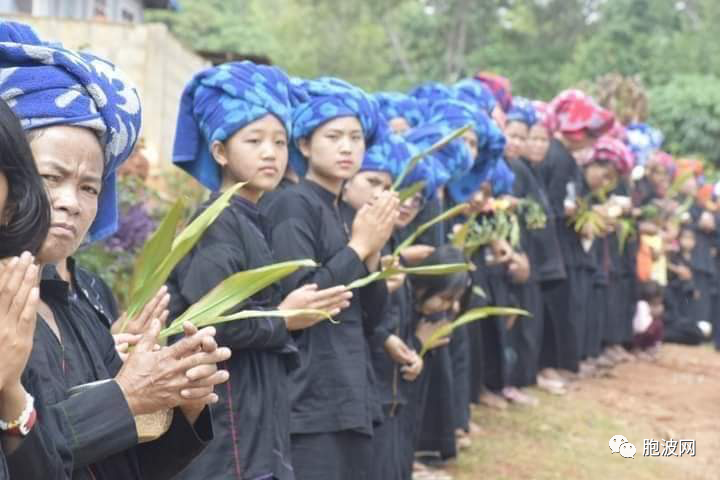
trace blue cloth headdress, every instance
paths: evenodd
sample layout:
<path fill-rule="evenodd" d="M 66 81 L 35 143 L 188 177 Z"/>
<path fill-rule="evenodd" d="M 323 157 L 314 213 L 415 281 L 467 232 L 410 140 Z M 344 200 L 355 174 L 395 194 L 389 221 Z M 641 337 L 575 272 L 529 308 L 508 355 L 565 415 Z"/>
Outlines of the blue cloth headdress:
<path fill-rule="evenodd" d="M 400 166 L 405 164 L 412 157 L 418 153 L 417 147 L 413 144 L 409 142 L 402 136 L 389 132 L 387 132 L 377 138 L 372 146 L 366 150 L 366 151 L 360 171 L 377 171 L 386 172 L 390 174 L 393 180 L 398 176 L 401 170 Z"/>
<path fill-rule="evenodd" d="M 423 160 L 433 172 L 432 183 L 427 187 L 433 187 L 430 196 L 439 188 L 445 185 L 453 178 L 467 171 L 472 162 L 470 151 L 462 138 L 457 138 L 438 150 L 427 156 Z M 407 140 L 416 145 L 422 151 L 427 149 L 453 131 L 446 125 L 429 123 L 409 131 L 406 135 Z"/>
<path fill-rule="evenodd" d="M 289 138 L 292 132 L 291 123 L 293 103 L 303 99 L 302 93 L 292 85 L 286 74 L 277 67 L 256 64 L 247 61 L 224 64 L 198 72 L 187 85 L 181 98 L 173 154 L 173 162 L 198 180 L 202 185 L 214 191 L 221 187 L 221 169 L 212 156 L 210 148 L 214 141 L 225 141 L 240 129 L 269 114 L 273 115 L 283 124 Z"/>
<path fill-rule="evenodd" d="M 537 122 L 537 115 L 536 110 L 531 101 L 526 98 L 525 97 L 513 97 L 512 103 L 507 113 L 507 122 L 521 122 L 529 127 L 533 125 Z"/>
<path fill-rule="evenodd" d="M 69 50 L 58 44 L 43 43 L 28 26 L 2 22 L 0 29 L 0 97 L 8 103 L 20 119 L 24 129 L 28 130 L 60 125 L 69 125 L 89 128 L 96 133 L 104 151 L 103 187 L 98 200 L 98 211 L 89 231 L 89 240 L 94 241 L 107 237 L 117 230 L 118 218 L 116 183 L 116 169 L 129 157 L 137 140 L 141 124 L 141 109 L 139 96 L 135 88 L 114 65 L 91 54 Z"/>
<path fill-rule="evenodd" d="M 415 127 L 424 122 L 425 114 L 423 106 L 419 103 L 417 99 L 407 94 L 396 92 L 380 92 L 372 94 L 378 103 L 380 114 L 388 121 L 394 118 L 401 117 L 405 119 L 411 127 Z"/>
<path fill-rule="evenodd" d="M 461 178 L 448 185 L 448 191 L 455 202 L 460 203 L 467 201 L 472 194 L 479 189 L 484 182 L 490 182 L 502 180 L 507 180 L 504 178 L 492 178 L 493 173 L 498 163 L 502 162 L 503 155 L 506 141 L 504 134 L 494 122 L 490 121 L 487 127 L 487 132 L 484 145 L 479 145 L 478 157 L 469 172 Z M 505 185 L 498 185 L 499 190 L 505 190 Z"/>
<path fill-rule="evenodd" d="M 304 176 L 307 170 L 307 161 L 299 150 L 299 140 L 308 137 L 319 127 L 325 123 L 336 118 L 352 116 L 358 118 L 361 124 L 367 148 L 371 146 L 376 134 L 380 128 L 380 118 L 377 103 L 370 95 L 366 94 L 363 90 L 340 79 L 332 77 L 322 77 L 314 80 L 294 80 L 306 95 L 305 99 L 299 103 L 293 111 L 292 120 L 293 125 L 292 140 L 290 147 L 290 163 L 295 172 L 300 176 Z"/>
<path fill-rule="evenodd" d="M 639 123 L 629 125 L 626 129 L 626 133 L 628 145 L 631 150 L 638 165 L 644 165 L 653 153 L 661 149 L 664 141 L 663 135 L 661 131 L 647 124 Z"/>
<path fill-rule="evenodd" d="M 457 98 L 462 101 L 470 103 L 482 109 L 486 114 L 491 115 L 497 104 L 497 102 L 492 91 L 483 83 L 472 78 L 468 78 L 460 81 L 453 85 L 453 89 Z"/>

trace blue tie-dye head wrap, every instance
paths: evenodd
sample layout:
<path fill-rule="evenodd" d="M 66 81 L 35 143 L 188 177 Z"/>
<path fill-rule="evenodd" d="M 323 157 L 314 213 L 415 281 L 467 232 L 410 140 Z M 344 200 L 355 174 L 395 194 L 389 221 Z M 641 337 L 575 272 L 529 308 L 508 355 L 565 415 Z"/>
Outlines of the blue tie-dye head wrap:
<path fill-rule="evenodd" d="M 269 114 L 274 115 L 283 125 L 289 137 L 291 133 L 291 118 L 293 104 L 300 94 L 283 71 L 276 67 L 256 64 L 248 61 L 228 63 L 204 70 L 196 74 L 186 87 L 181 98 L 173 154 L 173 162 L 198 180 L 202 185 L 214 191 L 221 187 L 221 169 L 212 156 L 210 148 L 214 141 L 225 141 L 240 129 Z"/>
<path fill-rule="evenodd" d="M 457 98 L 462 101 L 468 102 L 482 109 L 486 114 L 491 115 L 497 104 L 497 102 L 492 91 L 483 83 L 478 80 L 472 79 L 465 79 L 454 84 L 452 88 L 456 93 Z"/>
<path fill-rule="evenodd" d="M 432 82 L 420 85 L 412 89 L 408 94 L 410 96 L 416 99 L 416 100 L 425 113 L 426 119 L 433 104 L 439 101 L 452 99 L 456 97 L 456 93 L 449 87 L 443 84 Z"/>
<path fill-rule="evenodd" d="M 471 152 L 462 138 L 457 138 L 423 159 L 433 171 L 432 187 L 433 191 L 447 184 L 451 179 L 462 176 L 472 164 Z M 447 125 L 427 123 L 409 131 L 406 135 L 407 140 L 416 145 L 421 151 L 427 149 L 453 131 Z"/>
<path fill-rule="evenodd" d="M 384 171 L 389 173 L 394 181 L 400 175 L 411 159 L 420 153 L 420 148 L 404 136 L 388 132 L 378 139 L 366 153 L 361 171 Z M 399 186 L 400 190 L 410 187 L 419 182 L 424 182 L 423 196 L 427 199 L 431 197 L 440 185 L 433 167 L 437 167 L 445 177 L 447 174 L 443 167 L 439 166 L 437 160 L 427 157 L 417 163 L 415 167 L 406 174 Z"/>
<path fill-rule="evenodd" d="M 304 176 L 307 170 L 307 161 L 299 150 L 299 140 L 308 137 L 319 127 L 330 120 L 342 117 L 356 117 L 360 122 L 367 147 L 371 146 L 376 135 L 381 128 L 377 102 L 362 90 L 340 79 L 332 77 L 322 77 L 314 80 L 294 80 L 306 95 L 305 100 L 299 103 L 293 111 L 292 120 L 293 126 L 292 139 L 290 147 L 290 163 L 295 172 L 300 176 Z"/>
<path fill-rule="evenodd" d="M 0 41 L 35 45 L 39 45 L 44 43 L 37 35 L 35 31 L 28 25 L 16 22 L 8 21 L 0 21 Z"/>
<path fill-rule="evenodd" d="M 372 94 L 378 103 L 380 114 L 388 121 L 399 117 L 403 118 L 407 121 L 411 128 L 419 125 L 424 122 L 425 116 L 425 112 L 423 107 L 416 98 L 406 94 L 397 92 L 380 92 Z"/>
<path fill-rule="evenodd" d="M 507 122 L 521 122 L 529 127 L 533 125 L 537 122 L 537 115 L 536 110 L 531 101 L 523 97 L 513 97 L 512 104 L 507 113 Z"/>
<path fill-rule="evenodd" d="M 478 144 L 478 155 L 470 171 L 461 178 L 453 182 L 448 185 L 448 190 L 451 196 L 456 203 L 461 203 L 467 201 L 474 192 L 478 190 L 483 183 L 492 181 L 491 174 L 495 169 L 497 164 L 502 160 L 506 141 L 505 137 L 503 133 L 494 121 L 488 121 L 487 128 L 484 144 Z"/>
<path fill-rule="evenodd" d="M 493 169 L 490 171 L 488 180 L 492 187 L 493 195 L 497 196 L 504 195 L 508 195 L 512 193 L 515 178 L 515 174 L 510 168 L 504 158 L 499 158 Z"/>
<path fill-rule="evenodd" d="M 654 152 L 658 151 L 662 146 L 664 139 L 663 135 L 661 131 L 649 125 L 648 124 L 631 124 L 626 129 L 627 142 L 634 156 L 637 165 L 644 165 Z"/>
<path fill-rule="evenodd" d="M 28 28 L 5 25 L 0 31 L 0 97 L 8 103 L 20 119 L 25 130 L 61 125 L 69 125 L 89 128 L 97 134 L 104 151 L 103 187 L 99 197 L 97 214 L 89 232 L 89 241 L 95 241 L 111 235 L 117 228 L 118 216 L 115 170 L 130 156 L 137 139 L 141 123 L 141 110 L 139 97 L 134 87 L 111 63 L 89 54 L 68 50 L 57 44 L 42 43 Z M 28 41 L 23 43 L 12 40 Z"/>
<path fill-rule="evenodd" d="M 390 174 L 393 180 L 400 174 L 400 166 L 405 164 L 410 158 L 418 153 L 417 147 L 408 141 L 402 136 L 388 131 L 377 138 L 371 147 L 367 149 L 363 161 L 360 171 L 375 171 L 386 172 Z"/>

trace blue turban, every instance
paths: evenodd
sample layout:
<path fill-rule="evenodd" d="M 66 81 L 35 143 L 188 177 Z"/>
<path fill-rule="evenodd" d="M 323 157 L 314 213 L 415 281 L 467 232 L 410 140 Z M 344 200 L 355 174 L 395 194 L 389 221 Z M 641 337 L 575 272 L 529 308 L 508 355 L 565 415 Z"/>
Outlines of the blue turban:
<path fill-rule="evenodd" d="M 43 41 L 41 41 L 34 30 L 29 25 L 11 21 L 0 21 L 0 41 L 5 42 L 20 43 L 24 44 L 39 45 L 43 44 Z"/>
<path fill-rule="evenodd" d="M 409 95 L 397 92 L 380 92 L 372 94 L 378 103 L 380 114 L 388 121 L 394 118 L 400 117 L 405 119 L 411 127 L 415 127 L 424 122 L 425 116 L 424 108 L 417 99 Z"/>
<path fill-rule="evenodd" d="M 468 102 L 480 108 L 490 115 L 498 104 L 493 93 L 484 83 L 474 79 L 464 79 L 453 85 L 453 90 L 455 90 L 457 98 L 462 101 Z"/>
<path fill-rule="evenodd" d="M 181 98 L 172 161 L 186 171 L 206 187 L 216 192 L 221 186 L 221 169 L 212 156 L 210 147 L 214 141 L 225 141 L 245 126 L 269 114 L 274 115 L 283 125 L 289 137 L 291 133 L 291 119 L 293 103 L 299 93 L 291 84 L 286 74 L 277 67 L 260 65 L 248 61 L 228 63 L 204 70 L 196 74 L 186 87 Z"/>
<path fill-rule="evenodd" d="M 637 165 L 644 165 L 654 152 L 658 151 L 662 146 L 664 139 L 662 132 L 659 130 L 646 124 L 630 124 L 626 129 L 627 141 L 636 161 Z"/>
<path fill-rule="evenodd" d="M 491 171 L 488 180 L 492 187 L 493 194 L 497 196 L 502 195 L 511 194 L 513 190 L 515 175 L 506 162 L 504 158 L 500 158 Z"/>
<path fill-rule="evenodd" d="M 426 118 L 429 114 L 429 110 L 433 104 L 439 101 L 452 99 L 456 97 L 456 93 L 449 87 L 443 84 L 437 83 L 425 83 L 414 88 L 409 92 L 409 96 L 414 97 L 426 113 Z"/>
<path fill-rule="evenodd" d="M 402 136 L 390 132 L 386 132 L 377 139 L 371 147 L 367 149 L 363 161 L 360 171 L 379 171 L 389 173 L 394 180 L 401 173 L 401 165 L 406 164 L 408 160 L 418 153 L 417 147 L 409 142 Z"/>
<path fill-rule="evenodd" d="M 380 128 L 380 118 L 377 103 L 373 98 L 362 90 L 340 79 L 331 77 L 323 77 L 313 80 L 295 80 L 297 84 L 308 96 L 293 110 L 292 121 L 293 125 L 292 140 L 290 147 L 290 163 L 295 172 L 301 176 L 305 175 L 307 168 L 307 162 L 298 148 L 300 139 L 308 137 L 319 127 L 325 123 L 336 118 L 352 116 L 358 118 L 361 124 L 367 147 L 371 146 L 376 134 Z"/>
<path fill-rule="evenodd" d="M 507 122 L 521 122 L 529 127 L 533 125 L 537 122 L 537 117 L 536 110 L 531 101 L 523 97 L 513 97 L 512 103 L 507 113 Z"/>
<path fill-rule="evenodd" d="M 479 144 L 479 150 L 477 159 L 468 173 L 461 178 L 453 182 L 448 185 L 448 191 L 455 202 L 460 203 L 467 201 L 472 194 L 479 189 L 484 182 L 493 182 L 492 175 L 498 163 L 502 161 L 506 140 L 504 134 L 494 122 L 490 121 L 487 126 L 487 131 L 484 144 Z"/>
<path fill-rule="evenodd" d="M 0 95 L 16 113 L 26 130 L 61 125 L 69 125 L 89 128 L 96 133 L 104 151 L 103 187 L 98 200 L 98 211 L 89 231 L 90 242 L 110 236 L 117 229 L 118 217 L 116 182 L 116 170 L 132 152 L 139 133 L 141 121 L 141 110 L 139 97 L 135 89 L 114 65 L 90 54 L 68 50 L 57 44 L 43 43 L 29 30 L 3 24 L 0 35 Z M 29 43 L 19 43 L 12 40 L 27 40 Z"/>
<path fill-rule="evenodd" d="M 433 171 L 432 188 L 436 190 L 448 183 L 451 179 L 462 176 L 472 164 L 472 159 L 470 155 L 470 151 L 462 138 L 457 138 L 438 150 L 427 156 L 423 159 Z M 415 144 L 422 152 L 452 132 L 446 125 L 429 123 L 411 130 L 406 135 L 407 140 Z"/>

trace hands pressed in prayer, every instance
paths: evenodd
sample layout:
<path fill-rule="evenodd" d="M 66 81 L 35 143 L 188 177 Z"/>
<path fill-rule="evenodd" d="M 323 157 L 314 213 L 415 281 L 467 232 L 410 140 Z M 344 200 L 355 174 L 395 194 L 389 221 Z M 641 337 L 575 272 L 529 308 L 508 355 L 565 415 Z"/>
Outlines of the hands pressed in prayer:
<path fill-rule="evenodd" d="M 140 313 L 134 318 L 128 320 L 126 312 L 116 321 L 112 324 L 111 331 L 114 335 L 121 333 L 121 329 L 123 329 L 123 333 L 127 333 L 137 335 L 142 335 L 148 328 L 153 319 L 159 319 L 164 326 L 169 314 L 168 308 L 170 299 L 167 287 L 163 285 L 149 302 L 145 305 Z"/>
<path fill-rule="evenodd" d="M 21 256 L 3 260 L 0 264 L 0 347 L 3 353 L 3 360 L 0 364 L 0 418 L 7 421 L 18 418 L 26 405 L 26 392 L 20 380 L 32 350 L 39 300 L 39 267 L 34 264 L 34 257 L 25 251 Z"/>
<path fill-rule="evenodd" d="M 136 345 L 140 340 L 149 327 L 153 319 L 158 319 L 164 327 L 169 315 L 168 307 L 170 300 L 170 296 L 167 292 L 167 286 L 162 286 L 155 295 L 144 307 L 140 313 L 135 318 L 128 320 L 126 312 L 116 321 L 113 324 L 111 328 L 116 349 L 123 362 L 127 359 L 130 349 Z M 124 331 L 121 331 L 124 324 Z"/>
<path fill-rule="evenodd" d="M 0 391 L 7 386 L 18 384 L 32 349 L 36 318 L 36 314 L 39 303 L 39 267 L 34 264 L 34 257 L 25 251 L 22 256 L 4 260 L 0 267 L 0 344 L 5 358 L 0 363 Z"/>
<path fill-rule="evenodd" d="M 215 329 L 211 326 L 198 331 L 192 324 L 186 323 L 184 327 L 186 336 L 171 346 L 156 348 L 156 340 L 161 328 L 160 320 L 153 319 L 147 331 L 130 354 L 115 379 L 123 391 L 130 409 L 134 415 L 150 413 L 171 408 L 188 406 L 192 414 L 200 412 L 199 406 L 217 402 L 218 396 L 213 392 L 214 386 L 228 380 L 229 374 L 225 371 L 217 369 L 217 363 L 228 360 L 232 354 L 229 348 L 218 348 L 214 339 Z M 192 421 L 198 416 L 188 415 L 188 419 Z"/>
<path fill-rule="evenodd" d="M 338 315 L 343 310 L 349 307 L 353 294 L 344 286 L 337 286 L 326 289 L 318 290 L 317 284 L 309 284 L 298 288 L 289 294 L 278 307 L 278 310 L 292 310 L 309 309 L 326 311 L 332 316 Z M 286 317 L 286 325 L 289 331 L 306 329 L 324 320 L 326 318 L 321 315 L 296 315 Z"/>
<path fill-rule="evenodd" d="M 381 250 L 389 240 L 393 232 L 398 213 L 399 200 L 396 192 L 387 191 L 380 194 L 371 202 L 365 205 L 358 210 L 353 223 L 351 237 L 349 245 L 358 255 L 364 261 Z M 379 261 L 378 255 L 375 262 Z"/>
<path fill-rule="evenodd" d="M 193 424 L 202 412 L 208 403 L 214 403 L 218 400 L 214 390 L 215 385 L 229 380 L 229 372 L 225 371 L 219 371 L 216 364 L 201 364 L 188 370 L 186 373 L 187 378 L 193 382 L 193 386 L 187 388 L 181 391 L 181 395 L 187 399 L 179 406 L 190 423 Z M 216 352 L 219 347 L 213 336 L 208 335 L 204 337 L 196 353 L 201 352 L 208 354 L 212 354 Z M 184 326 L 184 332 L 186 337 L 190 337 L 198 333 L 198 328 L 188 322 Z"/>

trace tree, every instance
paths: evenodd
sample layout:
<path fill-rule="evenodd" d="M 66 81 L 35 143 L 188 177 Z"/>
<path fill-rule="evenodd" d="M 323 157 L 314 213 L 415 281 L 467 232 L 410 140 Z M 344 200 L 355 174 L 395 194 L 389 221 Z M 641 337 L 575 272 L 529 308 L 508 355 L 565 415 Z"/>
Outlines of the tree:
<path fill-rule="evenodd" d="M 696 154 L 713 163 L 720 164 L 720 77 L 704 75 L 695 75 L 681 74 L 674 77 L 667 84 L 654 87 L 649 91 L 650 103 L 650 122 L 662 130 L 665 136 L 664 148 L 674 154 Z"/>

